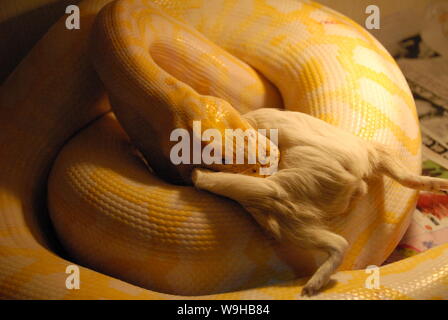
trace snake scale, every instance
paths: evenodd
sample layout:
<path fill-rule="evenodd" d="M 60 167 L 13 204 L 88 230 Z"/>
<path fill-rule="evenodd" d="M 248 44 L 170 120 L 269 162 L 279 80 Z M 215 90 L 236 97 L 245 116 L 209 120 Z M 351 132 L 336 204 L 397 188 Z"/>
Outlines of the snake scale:
<path fill-rule="evenodd" d="M 286 109 L 308 113 L 368 140 L 379 141 L 393 148 L 398 158 L 414 173 L 420 172 L 420 136 L 415 106 L 407 84 L 391 56 L 369 33 L 346 17 L 315 2 L 288 0 L 85 0 L 80 3 L 81 30 L 66 30 L 64 18 L 57 22 L 37 44 L 4 83 L 0 90 L 0 297 L 22 299 L 169 299 L 180 297 L 222 299 L 298 299 L 306 278 L 322 259 L 319 255 L 286 247 L 268 238 L 245 211 L 234 202 L 185 186 L 171 184 L 150 172 L 129 137 L 135 140 L 147 120 L 161 130 L 141 138 L 154 148 L 166 125 L 165 110 L 149 109 L 148 113 L 127 117 L 117 113 L 121 126 L 110 112 L 110 104 L 131 107 L 145 101 L 169 103 L 179 101 L 179 92 L 196 94 L 197 102 L 207 93 L 228 102 L 213 109 L 189 109 L 194 114 L 215 117 L 220 110 L 239 126 L 238 114 L 230 108 L 229 103 L 241 112 L 281 102 Z M 380 268 L 380 288 L 367 288 L 364 266 L 381 264 L 397 244 L 407 227 L 416 202 L 417 193 L 386 178 L 370 182 L 369 193 L 341 222 L 331 225 L 331 229 L 348 239 L 350 247 L 339 272 L 332 277 L 334 281 L 313 299 L 448 299 L 448 245 L 441 245 L 420 254 Z M 81 289 L 66 289 L 66 267 L 74 263 L 80 264 Z M 47 211 L 66 253 L 55 246 Z M 158 159 L 166 154 L 166 150 L 154 150 Z M 145 82 L 148 75 L 156 82 L 152 85 Z"/>

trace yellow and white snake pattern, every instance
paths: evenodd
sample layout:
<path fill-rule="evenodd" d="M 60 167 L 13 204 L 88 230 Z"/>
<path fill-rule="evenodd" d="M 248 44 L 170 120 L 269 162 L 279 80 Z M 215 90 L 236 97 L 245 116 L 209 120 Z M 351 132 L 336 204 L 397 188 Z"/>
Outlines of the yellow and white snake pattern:
<path fill-rule="evenodd" d="M 180 101 L 178 89 L 205 94 L 209 92 L 228 100 L 241 111 L 279 101 L 278 93 L 286 109 L 305 112 L 345 129 L 367 140 L 379 141 L 393 148 L 400 159 L 416 174 L 420 171 L 420 136 L 414 102 L 405 80 L 391 56 L 369 33 L 346 17 L 314 2 L 287 0 L 120 0 L 108 6 L 94 25 L 97 14 L 111 0 L 86 0 L 80 3 L 81 30 L 67 30 L 63 18 L 51 28 L 0 88 L 0 298 L 74 299 L 170 299 L 179 297 L 225 299 L 298 299 L 306 278 L 322 257 L 285 247 L 266 237 L 250 216 L 237 203 L 188 187 L 169 184 L 149 172 L 129 140 L 128 133 L 135 141 L 145 121 L 164 122 L 164 111 L 151 106 Z M 386 178 L 369 184 L 369 192 L 343 220 L 330 227 L 349 241 L 350 247 L 340 271 L 332 277 L 334 281 L 314 299 L 448 299 L 448 245 L 439 246 L 421 254 L 380 268 L 380 289 L 369 289 L 364 285 L 368 275 L 361 269 L 368 265 L 380 265 L 391 252 L 405 231 L 415 205 L 417 193 Z M 127 135 L 109 112 L 109 98 L 117 110 L 149 101 L 146 113 L 124 118 Z M 67 265 L 80 263 L 81 289 L 69 291 L 65 285 Z M 56 246 L 47 211 L 68 255 Z M 205 114 L 213 119 L 213 109 L 199 109 L 187 115 L 187 120 Z M 197 46 L 186 40 L 200 37 L 199 33 L 215 44 Z M 248 76 L 239 83 L 233 77 L 244 69 Z M 158 45 L 148 48 L 150 38 Z M 184 111 L 174 108 L 169 115 Z M 185 59 L 179 64 L 180 51 Z"/>

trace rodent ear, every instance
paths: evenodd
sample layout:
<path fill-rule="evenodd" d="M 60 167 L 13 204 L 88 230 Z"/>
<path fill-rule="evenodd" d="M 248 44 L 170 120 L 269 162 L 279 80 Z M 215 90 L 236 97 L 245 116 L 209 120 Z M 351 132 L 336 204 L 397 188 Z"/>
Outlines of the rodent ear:
<path fill-rule="evenodd" d="M 279 224 L 275 216 L 272 214 L 261 211 L 257 209 L 249 209 L 248 207 L 248 210 L 252 215 L 261 227 L 276 239 L 280 241 L 282 237 L 281 234 L 281 229 Z"/>
<path fill-rule="evenodd" d="M 266 218 L 266 223 L 267 227 L 272 234 L 273 234 L 276 239 L 280 240 L 281 238 L 281 230 L 278 222 L 273 215 L 269 214 L 268 214 Z"/>

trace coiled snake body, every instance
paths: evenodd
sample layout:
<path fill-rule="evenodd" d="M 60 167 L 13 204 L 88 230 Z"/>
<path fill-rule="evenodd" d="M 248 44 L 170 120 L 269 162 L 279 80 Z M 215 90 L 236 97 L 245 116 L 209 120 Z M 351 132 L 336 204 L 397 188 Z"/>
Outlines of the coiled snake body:
<path fill-rule="evenodd" d="M 93 0 L 80 3 L 81 30 L 66 30 L 64 19 L 55 24 L 3 85 L 0 92 L 1 161 L 0 174 L 0 296 L 4 298 L 171 298 L 175 295 L 204 295 L 208 298 L 296 299 L 306 279 L 296 277 L 309 275 L 322 258 L 317 255 L 287 248 L 267 238 L 246 212 L 234 202 L 189 187 L 172 185 L 150 173 L 129 140 L 128 134 L 155 168 L 166 166 L 168 147 L 160 143 L 171 129 L 183 125 L 183 118 L 216 121 L 209 125 L 245 127 L 229 104 L 241 111 L 282 103 L 286 109 L 305 112 L 345 129 L 365 139 L 381 142 L 391 147 L 403 163 L 416 173 L 420 170 L 420 137 L 414 103 L 403 76 L 385 49 L 368 33 L 346 17 L 313 2 L 286 0 L 176 0 L 166 1 L 120 0 L 108 5 L 94 24 L 98 11 L 111 1 Z M 405 231 L 416 200 L 417 193 L 385 178 L 371 183 L 369 192 L 345 218 L 330 227 L 349 241 L 350 247 L 340 271 L 333 277 L 336 281 L 315 297 L 359 299 L 448 298 L 448 246 L 439 246 L 419 255 L 380 268 L 380 288 L 367 288 L 365 270 L 349 271 L 383 263 Z M 72 259 L 80 265 L 81 289 L 69 290 L 65 287 L 66 267 L 73 263 L 55 254 L 45 217 L 47 176 L 51 168 L 48 184 L 48 208 L 59 238 Z M 109 101 L 104 94 L 103 84 L 124 131 L 109 111 Z"/>

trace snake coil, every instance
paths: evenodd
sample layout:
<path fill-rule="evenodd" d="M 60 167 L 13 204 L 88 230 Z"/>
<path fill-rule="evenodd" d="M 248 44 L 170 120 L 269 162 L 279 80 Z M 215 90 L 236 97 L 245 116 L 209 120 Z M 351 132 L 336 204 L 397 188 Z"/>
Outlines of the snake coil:
<path fill-rule="evenodd" d="M 253 221 L 237 204 L 190 187 L 170 184 L 149 172 L 130 141 L 139 147 L 152 166 L 182 177 L 187 175 L 166 167 L 169 145 L 160 144 L 171 129 L 193 119 L 210 120 L 209 126 L 246 128 L 234 108 L 242 112 L 270 104 L 282 103 L 286 109 L 307 113 L 345 129 L 362 138 L 383 143 L 395 150 L 397 157 L 415 173 L 420 171 L 420 136 L 415 106 L 406 81 L 390 55 L 371 35 L 345 16 L 314 2 L 289 0 L 85 0 L 80 3 L 81 29 L 74 32 L 66 29 L 64 19 L 53 26 L 0 88 L 0 147 L 0 298 L 78 299 L 167 299 L 183 295 L 222 299 L 298 299 L 306 276 L 317 266 L 320 256 L 290 250 L 265 237 Z M 350 248 L 333 284 L 315 297 L 322 299 L 425 299 L 448 298 L 448 245 L 443 245 L 413 257 L 380 268 L 381 289 L 365 288 L 367 273 L 359 269 L 371 264 L 380 265 L 391 252 L 405 231 L 418 194 L 385 178 L 371 183 L 369 193 L 343 221 L 330 227 L 349 241 Z M 48 209 L 59 239 L 73 260 L 80 264 L 81 290 L 66 290 L 66 267 L 72 263 L 55 253 L 45 217 L 47 176 L 51 170 L 48 180 Z M 109 111 L 109 101 L 123 128 Z"/>

